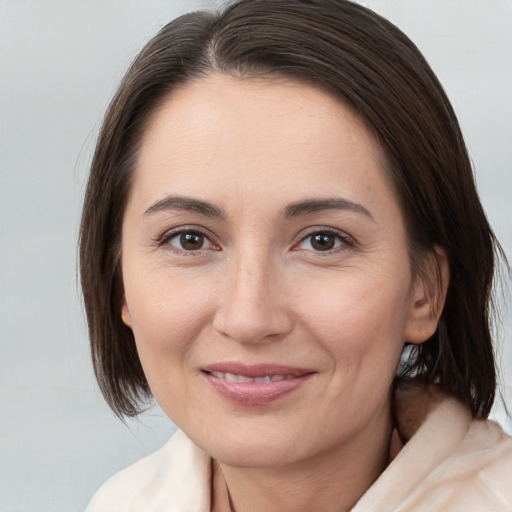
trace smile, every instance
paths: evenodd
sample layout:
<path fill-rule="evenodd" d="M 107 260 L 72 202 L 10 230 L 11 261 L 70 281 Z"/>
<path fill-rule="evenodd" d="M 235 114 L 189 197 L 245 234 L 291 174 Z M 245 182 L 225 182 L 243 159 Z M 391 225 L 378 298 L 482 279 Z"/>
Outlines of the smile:
<path fill-rule="evenodd" d="M 221 379 L 225 379 L 231 382 L 255 382 L 266 383 L 282 381 L 282 380 L 295 378 L 291 375 L 269 375 L 258 377 L 250 377 L 245 375 L 235 374 L 227 372 L 225 373 L 215 371 L 213 372 L 209 372 L 212 376 Z"/>
<path fill-rule="evenodd" d="M 217 394 L 232 403 L 245 406 L 261 406 L 269 404 L 289 395 L 303 386 L 316 372 L 306 369 L 277 365 L 260 365 L 248 366 L 235 363 L 224 363 L 205 368 L 201 371 L 211 388 Z"/>

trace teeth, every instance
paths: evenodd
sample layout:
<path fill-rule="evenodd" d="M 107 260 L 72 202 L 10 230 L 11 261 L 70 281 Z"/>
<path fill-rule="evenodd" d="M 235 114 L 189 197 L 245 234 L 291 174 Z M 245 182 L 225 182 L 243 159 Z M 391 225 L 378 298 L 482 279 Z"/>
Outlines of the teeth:
<path fill-rule="evenodd" d="M 236 381 L 239 382 L 252 382 L 253 380 L 252 378 L 241 375 L 236 375 Z"/>
<path fill-rule="evenodd" d="M 294 378 L 290 375 L 280 375 L 266 376 L 253 378 L 246 376 L 242 375 L 234 374 L 227 372 L 226 373 L 215 371 L 209 373 L 214 377 L 232 382 L 253 382 L 266 383 L 275 382 L 287 379 Z"/>
<path fill-rule="evenodd" d="M 256 382 L 271 382 L 271 378 L 268 376 L 264 376 L 266 377 L 258 377 L 253 380 Z"/>

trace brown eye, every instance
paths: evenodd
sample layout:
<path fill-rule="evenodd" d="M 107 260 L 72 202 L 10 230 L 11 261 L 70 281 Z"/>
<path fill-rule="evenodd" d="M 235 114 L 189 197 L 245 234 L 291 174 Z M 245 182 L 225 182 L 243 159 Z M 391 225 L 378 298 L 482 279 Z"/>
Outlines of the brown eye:
<path fill-rule="evenodd" d="M 334 231 L 327 230 L 325 231 L 320 231 L 314 232 L 304 237 L 300 243 L 295 248 L 299 250 L 306 250 L 316 252 L 326 252 L 339 249 L 343 249 L 345 245 L 352 245 L 349 237 L 343 233 L 339 233 Z"/>
<path fill-rule="evenodd" d="M 325 251 L 334 248 L 336 240 L 334 235 L 330 234 L 319 233 L 311 236 L 311 244 L 312 248 L 318 251 Z"/>
<path fill-rule="evenodd" d="M 179 239 L 181 247 L 186 250 L 196 250 L 201 249 L 204 243 L 204 235 L 186 233 L 181 235 Z"/>
<path fill-rule="evenodd" d="M 213 245 L 204 234 L 198 231 L 184 231 L 186 232 L 177 233 L 170 237 L 167 242 L 171 246 L 176 249 L 189 252 L 194 251 L 198 251 L 204 249 L 209 249 L 213 247 Z"/>

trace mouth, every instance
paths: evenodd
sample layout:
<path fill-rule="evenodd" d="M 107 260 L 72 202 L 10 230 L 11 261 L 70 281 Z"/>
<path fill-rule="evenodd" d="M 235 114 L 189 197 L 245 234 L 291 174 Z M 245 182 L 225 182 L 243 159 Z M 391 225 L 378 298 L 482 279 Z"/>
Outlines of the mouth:
<path fill-rule="evenodd" d="M 302 387 L 316 372 L 309 369 L 287 366 L 270 364 L 252 365 L 244 365 L 237 363 L 221 363 L 201 369 L 203 374 L 213 390 L 229 401 L 241 405 L 252 406 L 265 405 L 283 398 Z"/>
<path fill-rule="evenodd" d="M 207 372 L 214 377 L 232 382 L 263 382 L 265 383 L 282 381 L 282 380 L 295 378 L 290 375 L 268 375 L 257 377 L 250 377 L 246 375 L 236 374 L 231 373 L 227 372 L 225 373 L 217 371 Z"/>

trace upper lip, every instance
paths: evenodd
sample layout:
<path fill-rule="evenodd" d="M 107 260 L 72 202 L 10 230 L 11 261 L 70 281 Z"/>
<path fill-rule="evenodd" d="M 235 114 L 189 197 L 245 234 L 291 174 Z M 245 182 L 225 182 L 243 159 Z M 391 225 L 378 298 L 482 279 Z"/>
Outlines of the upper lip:
<path fill-rule="evenodd" d="M 222 362 L 220 363 L 215 363 L 202 368 L 203 371 L 208 372 L 213 372 L 228 373 L 246 376 L 252 378 L 281 375 L 298 377 L 308 374 L 314 373 L 314 371 L 310 369 L 279 364 L 268 363 L 249 365 L 236 362 Z"/>

